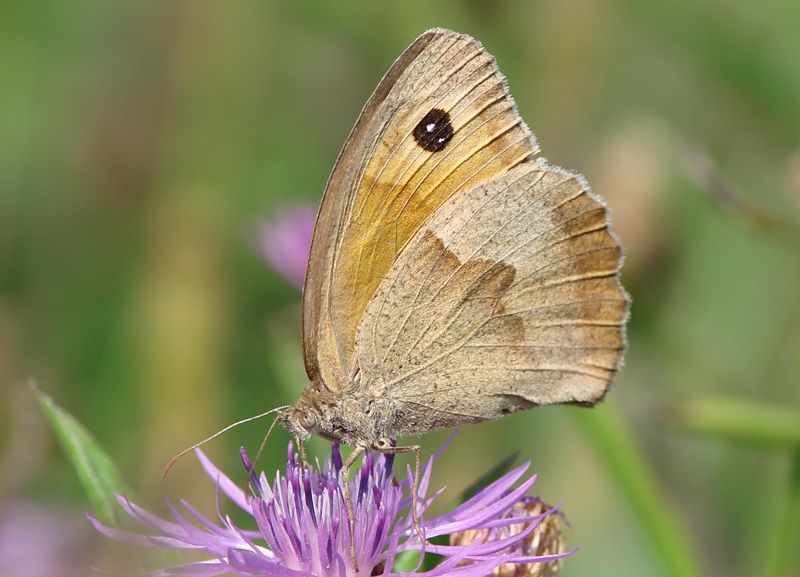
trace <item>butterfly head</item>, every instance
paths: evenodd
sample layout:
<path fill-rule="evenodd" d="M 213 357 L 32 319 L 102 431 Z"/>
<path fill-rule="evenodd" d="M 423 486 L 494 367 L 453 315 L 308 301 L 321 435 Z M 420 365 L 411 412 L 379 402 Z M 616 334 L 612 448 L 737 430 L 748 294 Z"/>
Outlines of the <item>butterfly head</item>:
<path fill-rule="evenodd" d="M 319 421 L 319 415 L 316 410 L 309 406 L 304 405 L 299 402 L 282 410 L 278 414 L 278 420 L 287 432 L 292 436 L 302 440 L 306 440 L 317 432 Z"/>
<path fill-rule="evenodd" d="M 301 440 L 305 440 L 314 435 L 336 442 L 340 441 L 339 437 L 332 432 L 337 429 L 331 421 L 336 412 L 337 403 L 335 398 L 322 381 L 317 381 L 310 384 L 303 392 L 296 402 L 278 412 L 278 419 L 286 431 L 291 435 Z"/>

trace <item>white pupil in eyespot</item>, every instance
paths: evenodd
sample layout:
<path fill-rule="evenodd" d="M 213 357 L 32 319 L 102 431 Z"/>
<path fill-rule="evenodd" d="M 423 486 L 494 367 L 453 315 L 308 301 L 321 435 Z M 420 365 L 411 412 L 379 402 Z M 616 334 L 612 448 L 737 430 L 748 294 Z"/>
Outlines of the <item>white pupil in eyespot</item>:
<path fill-rule="evenodd" d="M 426 131 L 430 133 L 434 131 L 436 127 L 436 124 L 434 123 L 430 123 L 426 125 Z"/>

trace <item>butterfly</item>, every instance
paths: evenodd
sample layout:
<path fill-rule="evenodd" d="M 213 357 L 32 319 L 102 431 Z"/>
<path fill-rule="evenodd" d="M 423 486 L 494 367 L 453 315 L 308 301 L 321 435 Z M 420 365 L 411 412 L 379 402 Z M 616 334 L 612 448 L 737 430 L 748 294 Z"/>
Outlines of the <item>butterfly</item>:
<path fill-rule="evenodd" d="M 328 182 L 316 222 L 305 281 L 302 308 L 304 363 L 310 383 L 294 404 L 279 410 L 278 419 L 287 431 L 301 441 L 315 435 L 356 448 L 352 456 L 371 448 L 386 452 L 419 450 L 418 446 L 395 447 L 396 437 L 493 420 L 517 411 L 553 404 L 593 405 L 604 397 L 623 357 L 629 300 L 620 282 L 621 246 L 610 228 L 606 207 L 578 174 L 551 166 L 541 156 L 534 136 L 521 118 L 493 57 L 471 36 L 437 28 L 423 33 L 396 60 L 365 105 L 340 154 Z"/>

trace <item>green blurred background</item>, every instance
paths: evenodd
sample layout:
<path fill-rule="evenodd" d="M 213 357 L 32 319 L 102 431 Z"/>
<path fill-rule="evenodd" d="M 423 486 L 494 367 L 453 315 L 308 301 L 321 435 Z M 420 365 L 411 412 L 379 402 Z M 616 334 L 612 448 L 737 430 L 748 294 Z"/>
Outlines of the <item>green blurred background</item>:
<path fill-rule="evenodd" d="M 90 531 L 82 516 L 87 505 L 75 474 L 57 447 L 25 383 L 32 376 L 99 438 L 145 505 L 158 510 L 164 496 L 185 496 L 213 515 L 215 491 L 190 457 L 162 482 L 159 470 L 171 455 L 228 423 L 293 399 L 305 384 L 300 350 L 298 293 L 260 261 L 255 240 L 259 223 L 300 202 L 317 203 L 334 160 L 364 102 L 395 57 L 427 27 L 444 26 L 474 35 L 496 56 L 520 108 L 550 162 L 580 171 L 609 203 L 628 254 L 623 279 L 634 300 L 626 365 L 602 409 L 557 408 L 539 409 L 462 431 L 444 457 L 433 482 L 451 486 L 453 497 L 501 456 L 515 451 L 532 460 L 542 498 L 562 505 L 572 524 L 567 544 L 581 546 L 560 574 L 570 577 L 664 575 L 800 575 L 796 561 L 800 491 L 800 448 L 792 443 L 800 401 L 800 249 L 800 4 L 797 0 L 662 1 L 536 0 L 348 0 L 261 2 L 3 2 L 0 7 L 0 510 L 53 516 L 69 537 L 57 572 L 25 573 L 25 567 L 0 575 L 77 575 L 107 561 L 110 545 Z M 245 426 L 210 444 L 207 451 L 230 471 L 237 471 L 237 446 L 257 448 L 267 424 Z M 749 425 L 717 429 L 696 400 L 721 398 L 742 401 L 735 409 Z M 261 463 L 268 471 L 281 461 L 287 436 L 276 432 Z M 430 434 L 421 441 L 429 453 L 444 437 Z M 787 439 L 758 429 L 774 424 L 789 432 Z M 679 550 L 670 562 L 669 539 Z"/>

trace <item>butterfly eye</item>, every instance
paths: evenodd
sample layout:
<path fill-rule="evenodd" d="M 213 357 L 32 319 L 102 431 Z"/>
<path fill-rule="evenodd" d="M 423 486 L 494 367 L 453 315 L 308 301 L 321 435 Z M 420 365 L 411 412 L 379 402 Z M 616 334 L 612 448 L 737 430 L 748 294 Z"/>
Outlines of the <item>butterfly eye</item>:
<path fill-rule="evenodd" d="M 299 423 L 304 429 L 309 430 L 313 429 L 317 424 L 317 420 L 316 415 L 312 412 L 308 411 L 304 411 L 299 414 L 298 419 Z"/>

